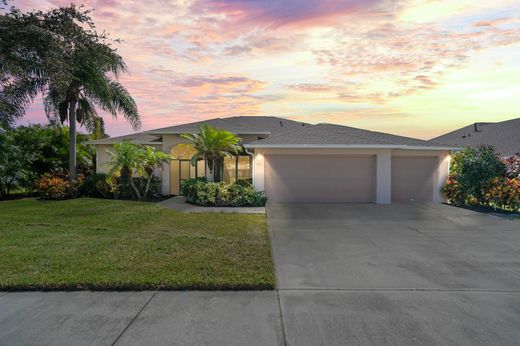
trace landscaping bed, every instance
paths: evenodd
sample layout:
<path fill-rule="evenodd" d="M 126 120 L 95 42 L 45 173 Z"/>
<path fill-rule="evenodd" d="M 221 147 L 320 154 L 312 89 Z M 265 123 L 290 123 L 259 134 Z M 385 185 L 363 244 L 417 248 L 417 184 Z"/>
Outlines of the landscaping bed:
<path fill-rule="evenodd" d="M 129 201 L 85 198 L 60 201 L 46 201 L 27 199 L 0 202 L 1 217 L 0 222 L 0 290 L 45 290 L 62 289 L 67 290 L 88 289 L 99 290 L 122 289 L 136 290 L 155 289 L 198 289 L 209 290 L 244 289 L 253 290 L 274 288 L 274 272 L 265 215 L 207 214 L 185 214 L 159 207 L 152 203 Z"/>

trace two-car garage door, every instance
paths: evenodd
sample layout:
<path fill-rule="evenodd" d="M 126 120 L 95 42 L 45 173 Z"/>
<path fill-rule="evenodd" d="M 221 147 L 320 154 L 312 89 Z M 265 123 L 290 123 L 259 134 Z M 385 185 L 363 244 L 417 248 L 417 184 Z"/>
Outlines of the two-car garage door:
<path fill-rule="evenodd" d="M 350 202 L 363 203 L 376 202 L 376 155 L 266 155 L 265 168 L 265 174 L 266 194 L 271 202 Z M 393 202 L 424 201 L 432 201 L 434 192 L 434 178 L 438 161 L 437 157 L 392 156 L 391 165 L 391 193 Z"/>
<path fill-rule="evenodd" d="M 266 193 L 270 201 L 275 202 L 373 202 L 375 198 L 375 182 L 376 160 L 374 155 L 360 156 L 330 155 L 267 155 L 266 160 Z"/>

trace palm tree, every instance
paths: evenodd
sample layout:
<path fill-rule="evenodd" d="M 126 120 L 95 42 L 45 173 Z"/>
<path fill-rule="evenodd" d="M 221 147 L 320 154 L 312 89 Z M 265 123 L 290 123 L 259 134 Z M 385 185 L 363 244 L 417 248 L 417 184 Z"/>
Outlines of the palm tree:
<path fill-rule="evenodd" d="M 58 121 L 62 123 L 68 120 L 70 137 L 69 156 L 69 173 L 71 181 L 76 178 L 76 121 L 84 126 L 90 133 L 104 133 L 104 120 L 96 111 L 96 106 L 115 117 L 119 111 L 131 124 L 134 129 L 139 129 L 141 125 L 139 113 L 135 102 L 126 89 L 116 80 L 120 73 L 126 71 L 126 67 L 121 57 L 113 49 L 101 44 L 94 44 L 88 49 L 78 51 L 75 57 L 76 63 L 77 68 L 74 73 L 75 79 L 68 87 L 64 94 L 51 84 L 44 98 L 46 114 L 53 121 Z"/>
<path fill-rule="evenodd" d="M 141 123 L 136 104 L 128 92 L 117 80 L 120 74 L 126 71 L 126 67 L 121 57 L 112 46 L 106 33 L 98 34 L 89 15 L 90 11 L 74 5 L 67 7 L 60 7 L 48 12 L 36 11 L 24 13 L 14 7 L 7 13 L 0 16 L 0 37 L 9 49 L 0 50 L 0 125 L 7 127 L 24 114 L 26 108 L 39 94 L 43 94 L 46 114 L 53 123 L 63 123 L 68 120 L 70 136 L 69 161 L 70 179 L 74 180 L 76 176 L 76 123 L 83 125 L 89 132 L 98 133 L 103 131 L 104 123 L 96 108 L 100 109 L 114 116 L 120 113 L 130 122 L 134 129 L 140 129 Z"/>
<path fill-rule="evenodd" d="M 241 139 L 227 130 L 220 130 L 208 125 L 199 126 L 199 132 L 194 134 L 181 134 L 181 137 L 188 139 L 192 143 L 188 144 L 193 147 L 196 151 L 195 155 L 191 158 L 191 164 L 196 165 L 197 161 L 204 159 L 206 163 L 206 178 L 211 181 L 214 180 L 215 175 L 214 172 L 215 168 L 220 169 L 221 163 L 224 157 L 231 157 L 237 154 L 241 149 L 239 143 Z M 220 175 L 217 174 L 217 180 L 220 180 Z"/>
<path fill-rule="evenodd" d="M 153 147 L 134 144 L 128 141 L 124 141 L 114 144 L 114 151 L 107 151 L 111 157 L 109 165 L 109 176 L 119 178 L 121 184 L 130 186 L 139 200 L 146 199 L 149 195 L 151 183 L 154 177 L 154 170 L 161 166 L 165 162 L 171 159 L 169 155 L 161 151 L 157 151 Z M 139 187 L 135 184 L 134 177 L 141 177 L 145 179 L 145 185 Z"/>

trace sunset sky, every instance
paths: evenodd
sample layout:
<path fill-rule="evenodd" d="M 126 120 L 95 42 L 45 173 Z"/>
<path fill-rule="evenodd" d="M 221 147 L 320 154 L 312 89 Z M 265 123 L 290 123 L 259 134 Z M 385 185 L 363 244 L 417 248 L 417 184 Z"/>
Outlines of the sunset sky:
<path fill-rule="evenodd" d="M 520 116 L 520 0 L 412 0 L 390 1 L 368 0 L 162 0 L 158 1 L 88 0 L 83 3 L 94 10 L 93 17 L 98 30 L 105 30 L 123 42 L 117 46 L 130 71 L 120 79 L 135 98 L 142 118 L 144 130 L 210 118 L 240 115 L 273 115 L 312 123 L 329 122 L 421 138 L 429 138 L 477 121 L 500 121 Z M 15 0 L 15 4 L 23 9 L 49 9 L 71 1 Z M 107 117 L 107 131 L 111 136 L 133 132 L 121 116 L 117 121 Z M 43 109 L 37 101 L 20 124 L 46 121 Z"/>

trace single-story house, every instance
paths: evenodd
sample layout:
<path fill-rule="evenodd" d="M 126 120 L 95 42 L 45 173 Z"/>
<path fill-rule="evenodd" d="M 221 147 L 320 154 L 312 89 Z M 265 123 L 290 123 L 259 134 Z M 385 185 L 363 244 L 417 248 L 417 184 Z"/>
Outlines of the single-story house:
<path fill-rule="evenodd" d="M 107 152 L 114 144 L 125 139 L 136 143 L 150 145 L 172 155 L 173 159 L 161 169 L 162 193 L 166 195 L 180 195 L 180 180 L 192 177 L 204 176 L 205 164 L 202 160 L 195 167 L 189 163 L 194 152 L 178 144 L 189 142 L 179 135 L 185 133 L 197 133 L 200 125 L 205 124 L 230 131 L 240 137 L 246 151 L 237 157 L 225 159 L 221 173 L 224 181 L 231 182 L 241 179 L 251 179 L 257 191 L 265 191 L 269 200 L 277 202 L 355 202 L 382 203 L 417 201 L 445 201 L 439 190 L 447 179 L 451 152 L 458 148 L 422 140 L 327 123 L 313 125 L 277 117 L 259 116 L 237 116 L 239 117 L 220 118 L 163 128 L 125 136 L 102 139 L 90 142 L 97 146 L 97 171 L 106 171 L 109 158 Z"/>
<path fill-rule="evenodd" d="M 431 142 L 440 143 L 452 146 L 463 147 L 475 147 L 479 145 L 492 145 L 499 154 L 503 157 L 507 157 L 516 154 L 520 155 L 520 118 L 499 122 L 481 122 L 472 124 L 432 139 Z"/>

